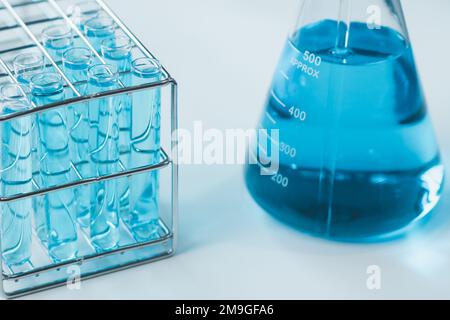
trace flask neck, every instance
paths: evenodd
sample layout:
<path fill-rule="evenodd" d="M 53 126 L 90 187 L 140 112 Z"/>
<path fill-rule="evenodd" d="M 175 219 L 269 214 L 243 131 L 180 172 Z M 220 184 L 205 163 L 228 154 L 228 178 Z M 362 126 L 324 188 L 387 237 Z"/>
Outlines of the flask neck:
<path fill-rule="evenodd" d="M 405 40 L 409 42 L 409 37 L 402 7 L 400 0 L 302 0 L 300 3 L 299 13 L 294 27 L 290 34 L 291 39 L 300 29 L 306 26 L 329 20 L 337 22 L 337 27 L 346 32 L 338 32 L 337 47 L 346 47 L 352 32 L 352 23 L 364 24 L 370 30 L 375 34 L 387 29 L 393 30 L 400 34 Z"/>

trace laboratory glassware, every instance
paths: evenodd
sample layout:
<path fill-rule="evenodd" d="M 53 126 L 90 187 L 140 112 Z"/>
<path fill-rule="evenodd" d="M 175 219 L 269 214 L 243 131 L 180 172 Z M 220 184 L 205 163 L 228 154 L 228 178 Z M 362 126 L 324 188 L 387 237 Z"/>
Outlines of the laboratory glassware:
<path fill-rule="evenodd" d="M 92 160 L 91 166 L 95 176 L 104 176 L 117 172 L 120 158 L 119 141 L 119 106 L 118 97 L 109 97 L 89 102 L 89 148 Z M 110 250 L 118 246 L 120 237 L 119 232 L 119 209 L 118 180 L 110 180 L 92 185 L 91 192 L 91 208 L 90 229 L 92 242 L 98 251 Z M 119 88 L 118 80 L 119 76 L 117 70 L 114 66 L 99 64 L 91 67 L 88 72 L 89 86 L 89 93 L 96 93 L 108 90 L 113 90 Z"/>
<path fill-rule="evenodd" d="M 114 37 L 104 40 L 101 45 L 102 56 L 106 62 L 112 65 L 117 69 L 119 76 L 119 81 L 121 86 L 127 86 L 131 85 L 131 72 L 132 52 L 133 44 L 130 38 L 126 36 L 114 36 Z M 115 99 L 118 106 L 118 117 L 120 133 L 119 138 L 120 160 L 125 167 L 130 167 L 131 147 L 131 136 L 132 120 L 131 116 L 132 100 L 130 95 L 124 95 Z M 120 205 L 120 209 L 121 215 L 127 215 L 130 211 L 130 193 L 129 178 L 122 178 L 118 183 L 118 194 Z"/>
<path fill-rule="evenodd" d="M 16 82 L 11 57 L 31 51 L 44 54 L 46 61 L 45 71 L 59 74 L 63 78 L 64 97 L 43 101 L 46 97 L 30 95 L 33 99 L 30 110 L 4 114 L 0 112 L 0 125 L 5 125 L 9 122 L 21 120 L 28 116 L 50 119 L 55 112 L 66 113 L 70 155 L 75 149 L 71 135 L 74 130 L 71 119 L 72 111 L 83 103 L 95 106 L 94 101 L 108 100 L 129 96 L 133 99 L 134 95 L 149 92 L 159 92 L 161 96 L 160 115 L 159 154 L 147 162 L 136 160 L 137 166 L 131 160 L 128 165 L 119 159 L 118 164 L 110 166 L 118 169 L 105 175 L 100 175 L 95 160 L 90 156 L 87 163 L 70 160 L 71 173 L 66 175 L 66 179 L 53 186 L 39 180 L 40 169 L 33 178 L 33 191 L 17 195 L 6 194 L 0 189 L 0 206 L 29 199 L 37 202 L 64 191 L 76 192 L 82 185 L 91 189 L 95 185 L 102 185 L 109 181 L 119 181 L 127 176 L 132 180 L 158 172 L 159 180 L 158 190 L 153 191 L 152 196 L 157 193 L 159 211 L 153 213 L 155 227 L 160 231 L 145 239 L 136 237 L 129 224 L 122 218 L 119 222 L 119 244 L 111 250 L 100 249 L 92 241 L 91 230 L 76 219 L 77 205 L 70 205 L 77 233 L 77 253 L 73 259 L 63 260 L 55 259 L 49 251 L 49 245 L 33 232 L 32 236 L 31 259 L 20 265 L 7 264 L 2 254 L 1 272 L 2 288 L 6 297 L 16 297 L 58 286 L 78 286 L 78 280 L 88 279 L 112 272 L 166 258 L 174 254 L 177 236 L 177 199 L 178 179 L 177 142 L 175 133 L 177 129 L 177 83 L 162 66 L 158 77 L 140 78 L 141 82 L 128 82 L 123 79 L 129 71 L 121 72 L 117 88 L 103 87 L 92 93 L 88 90 L 92 85 L 84 79 L 74 79 L 75 75 L 84 77 L 82 72 L 73 73 L 68 59 L 64 60 L 64 51 L 55 55 L 51 48 L 43 45 L 39 35 L 45 26 L 54 25 L 56 20 L 68 23 L 74 34 L 74 45 L 67 49 L 83 46 L 90 49 L 96 40 L 87 36 L 67 13 L 69 7 L 73 7 L 74 1 L 37 0 L 22 0 L 17 8 L 16 3 L 8 0 L 0 0 L 3 14 L 15 22 L 13 30 L 0 27 L 0 38 L 11 35 L 7 50 L 0 46 L 0 83 Z M 141 58 L 155 59 L 154 57 L 107 6 L 102 0 L 97 0 L 100 9 L 99 16 L 105 15 L 113 20 L 117 34 L 129 37 L 133 44 L 132 55 L 134 59 Z M 148 122 L 148 109 L 154 102 L 145 101 L 133 105 L 136 124 L 132 122 L 132 130 L 135 134 L 136 148 L 132 147 L 132 153 L 140 154 L 137 147 L 144 147 L 143 137 L 137 134 Z M 92 50 L 93 64 L 113 62 L 103 58 L 100 48 Z M 36 16 L 29 13 L 49 14 L 48 18 L 36 20 Z M 97 168 L 97 172 L 82 169 L 84 163 L 90 168 Z M 44 152 L 39 162 L 46 163 L 48 159 Z M 55 122 L 56 130 L 60 129 L 59 123 Z M 131 198 L 137 198 L 131 190 Z M 3 233 L 0 225 L 0 240 Z M 134 130 L 135 124 L 141 129 Z M 145 190 L 145 182 L 140 187 Z M 139 117 L 141 113 L 146 117 Z"/>
<path fill-rule="evenodd" d="M 74 36 L 72 28 L 67 24 L 63 23 L 52 25 L 43 29 L 41 36 L 42 38 L 42 43 L 49 53 L 54 60 L 60 61 L 62 56 L 66 50 L 73 46 L 74 42 Z"/>
<path fill-rule="evenodd" d="M 161 122 L 161 93 L 159 89 L 149 91 L 134 93 L 132 106 L 146 105 L 146 108 L 137 110 L 137 107 L 133 107 L 131 112 L 133 121 L 132 131 L 133 149 L 131 160 L 134 166 L 142 166 L 146 163 L 156 163 L 160 161 L 159 157 L 161 146 L 160 136 Z M 131 190 L 131 209 L 128 214 L 124 219 L 135 237 L 139 241 L 144 241 L 158 236 L 161 231 L 158 222 L 158 195 L 159 183 L 158 172 L 152 172 L 146 175 L 133 177 L 130 184 Z M 140 58 L 133 61 L 132 65 L 133 75 L 133 85 L 139 85 L 160 80 L 162 75 L 161 65 L 158 60 L 149 58 Z"/>
<path fill-rule="evenodd" d="M 276 71 L 259 128 L 256 150 L 250 154 L 251 163 L 246 170 L 246 179 L 249 190 L 258 203 L 274 216 L 310 234 L 342 241 L 378 241 L 401 235 L 430 213 L 440 198 L 444 176 L 439 151 L 417 71 L 400 1 L 362 0 L 306 0 L 301 2 L 301 10 L 295 29 L 289 36 Z"/>
<path fill-rule="evenodd" d="M 12 196 L 33 191 L 32 181 L 33 177 L 32 163 L 33 116 L 26 116 L 2 124 L 0 133 L 2 146 L 1 177 L 1 193 Z M 32 198 L 1 204 L 1 248 L 3 261 L 8 265 L 20 265 L 28 262 L 31 257 L 32 231 L 32 219 L 34 212 Z M 0 88 L 0 101 L 2 113 L 6 115 L 30 110 L 31 105 L 21 87 L 15 84 L 9 84 Z"/>
<path fill-rule="evenodd" d="M 87 88 L 86 82 L 88 78 L 88 70 L 93 63 L 94 59 L 94 55 L 88 48 L 82 47 L 74 47 L 65 51 L 62 57 L 62 61 L 65 73 L 70 81 L 75 85 L 76 85 L 77 89 L 81 94 L 85 95 Z"/>
<path fill-rule="evenodd" d="M 36 214 L 36 225 L 38 234 L 44 235 L 41 239 L 48 247 L 51 257 L 56 261 L 66 261 L 76 257 L 78 250 L 77 242 L 78 238 L 76 223 L 75 195 L 73 190 L 68 189 L 45 195 L 44 200 L 44 208 L 38 208 Z M 41 160 L 41 182 L 46 187 L 54 187 L 65 183 L 71 180 L 71 162 L 69 130 L 67 116 L 67 110 L 63 108 L 57 109 L 38 114 L 39 146 L 39 152 Z M 64 83 L 60 74 L 49 72 L 34 75 L 31 79 L 31 90 L 33 102 L 38 106 L 42 106 L 63 101 L 65 100 Z"/>
<path fill-rule="evenodd" d="M 104 15 L 99 15 L 91 18 L 85 21 L 83 29 L 85 34 L 89 40 L 94 49 L 101 53 L 102 42 L 110 38 L 114 37 L 116 28 L 116 24 L 112 18 L 108 16 Z"/>
<path fill-rule="evenodd" d="M 89 139 L 89 117 L 88 108 L 89 104 L 86 102 L 82 102 L 69 107 L 68 123 L 70 130 L 70 137 L 72 141 L 72 161 L 77 164 L 79 170 L 82 176 L 90 176 L 91 170 L 89 163 L 90 162 Z M 64 71 L 68 78 L 82 95 L 87 94 L 88 86 L 87 82 L 88 78 L 88 69 L 92 66 L 94 59 L 93 53 L 88 49 L 84 47 L 74 47 L 65 52 L 62 59 Z M 78 222 L 84 227 L 89 227 L 90 223 L 91 198 L 90 191 L 91 187 L 83 185 L 75 190 Z"/>
<path fill-rule="evenodd" d="M 18 82 L 21 84 L 28 86 L 31 78 L 34 74 L 43 72 L 45 67 L 45 60 L 43 55 L 39 53 L 35 52 L 29 52 L 20 54 L 15 57 L 13 61 L 14 74 Z"/>
<path fill-rule="evenodd" d="M 133 43 L 129 37 L 125 36 L 113 36 L 101 42 L 101 51 L 102 55 L 108 64 L 114 65 L 117 69 L 119 73 L 119 78 L 123 79 L 127 71 L 128 73 L 131 69 L 132 56 L 131 52 L 133 47 Z"/>
<path fill-rule="evenodd" d="M 40 53 L 36 51 L 32 51 L 19 54 L 14 58 L 13 63 L 14 76 L 17 82 L 22 85 L 22 88 L 28 96 L 30 93 L 30 80 L 33 75 L 44 72 L 46 65 L 44 56 Z M 38 151 L 38 146 L 39 144 L 37 130 L 34 126 L 37 126 L 36 116 L 33 116 L 32 126 L 33 125 L 32 131 L 33 133 L 32 140 L 33 138 L 32 149 L 33 159 L 32 163 L 33 167 L 33 174 L 36 180 L 40 180 L 40 161 Z M 35 206 L 39 207 L 43 206 L 39 202 L 43 200 L 40 198 L 35 200 L 34 198 Z"/>
<path fill-rule="evenodd" d="M 102 12 L 99 4 L 95 1 L 90 0 L 86 1 L 81 1 L 74 4 L 70 9 L 70 13 L 69 14 L 72 20 L 78 27 L 82 31 L 84 31 L 84 26 L 87 20 L 97 16 Z"/>

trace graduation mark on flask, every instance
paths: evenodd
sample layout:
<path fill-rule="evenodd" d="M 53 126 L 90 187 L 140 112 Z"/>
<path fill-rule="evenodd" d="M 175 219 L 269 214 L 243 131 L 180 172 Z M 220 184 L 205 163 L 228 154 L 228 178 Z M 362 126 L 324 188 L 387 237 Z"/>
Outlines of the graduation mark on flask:
<path fill-rule="evenodd" d="M 322 58 L 318 55 L 315 54 L 308 51 L 305 51 L 301 57 L 301 59 L 294 57 L 291 58 L 291 65 L 295 68 L 299 70 L 309 76 L 315 79 L 320 79 L 320 73 L 319 68 L 322 63 Z"/>
<path fill-rule="evenodd" d="M 306 121 L 307 117 L 307 112 L 306 112 L 301 109 L 297 107 L 294 106 L 289 109 L 289 113 L 293 118 L 298 120 L 302 122 Z"/>

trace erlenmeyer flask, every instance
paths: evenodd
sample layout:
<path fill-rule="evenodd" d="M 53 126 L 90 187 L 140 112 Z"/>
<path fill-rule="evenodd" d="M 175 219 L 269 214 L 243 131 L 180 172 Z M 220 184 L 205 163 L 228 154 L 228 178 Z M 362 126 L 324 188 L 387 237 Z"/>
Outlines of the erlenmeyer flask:
<path fill-rule="evenodd" d="M 439 200 L 444 178 L 444 171 L 416 68 L 400 1 L 394 0 L 306 0 L 301 3 L 300 16 L 296 26 L 289 38 L 276 71 L 264 114 L 260 126 L 267 135 L 258 135 L 257 159 L 259 164 L 246 167 L 247 185 L 256 201 L 270 213 L 308 233 L 322 237 L 345 241 L 376 241 L 398 235 L 429 214 Z M 264 175 L 263 165 L 270 156 L 268 150 L 279 150 L 279 169 L 276 174 Z"/>

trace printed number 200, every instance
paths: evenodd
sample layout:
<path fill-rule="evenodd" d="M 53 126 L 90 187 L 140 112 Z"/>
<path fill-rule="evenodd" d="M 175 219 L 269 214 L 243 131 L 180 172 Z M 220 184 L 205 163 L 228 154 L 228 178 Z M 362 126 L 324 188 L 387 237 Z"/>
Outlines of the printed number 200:
<path fill-rule="evenodd" d="M 287 188 L 289 184 L 289 179 L 280 174 L 275 174 L 277 175 L 272 176 L 272 181 L 279 185 L 280 185 L 284 188 Z"/>

